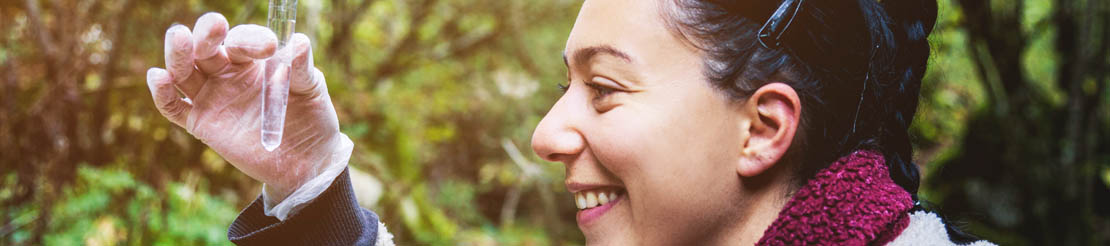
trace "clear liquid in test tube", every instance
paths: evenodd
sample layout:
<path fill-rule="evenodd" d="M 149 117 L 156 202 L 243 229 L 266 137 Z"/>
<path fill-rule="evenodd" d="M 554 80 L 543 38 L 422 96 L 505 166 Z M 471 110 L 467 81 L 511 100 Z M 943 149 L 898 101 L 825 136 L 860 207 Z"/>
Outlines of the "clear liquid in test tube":
<path fill-rule="evenodd" d="M 275 32 L 278 38 L 278 50 L 272 57 L 266 60 L 265 64 L 261 96 L 262 100 L 261 137 L 261 145 L 268 151 L 273 151 L 281 144 L 288 100 L 291 72 L 291 63 L 293 56 L 292 48 L 286 47 L 294 31 L 297 0 L 269 0 L 268 27 Z"/>

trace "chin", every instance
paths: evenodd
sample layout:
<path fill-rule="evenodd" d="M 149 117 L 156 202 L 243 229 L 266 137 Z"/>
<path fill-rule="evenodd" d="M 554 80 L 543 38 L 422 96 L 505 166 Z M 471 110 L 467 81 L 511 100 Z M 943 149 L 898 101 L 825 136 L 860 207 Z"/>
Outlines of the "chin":
<path fill-rule="evenodd" d="M 629 202 L 625 197 L 614 203 L 605 211 L 579 211 L 578 216 L 578 226 L 585 237 L 586 241 L 586 245 L 640 245 L 633 235 L 631 219 Z M 589 212 L 605 212 L 600 214 L 589 214 Z"/>

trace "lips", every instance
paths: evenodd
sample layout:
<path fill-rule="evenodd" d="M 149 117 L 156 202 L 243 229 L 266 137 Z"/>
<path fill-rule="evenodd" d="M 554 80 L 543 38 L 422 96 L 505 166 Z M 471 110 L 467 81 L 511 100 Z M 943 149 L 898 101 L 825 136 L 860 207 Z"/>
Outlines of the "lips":
<path fill-rule="evenodd" d="M 574 192 L 576 205 L 579 210 L 576 217 L 580 227 L 586 228 L 605 214 L 623 199 L 625 195 L 624 190 L 616 187 L 604 187 L 602 188 L 596 188 Z"/>

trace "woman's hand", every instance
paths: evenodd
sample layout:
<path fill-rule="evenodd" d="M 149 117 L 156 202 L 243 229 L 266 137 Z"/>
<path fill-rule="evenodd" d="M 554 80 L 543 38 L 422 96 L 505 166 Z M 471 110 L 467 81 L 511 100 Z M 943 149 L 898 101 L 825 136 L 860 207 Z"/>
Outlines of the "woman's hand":
<path fill-rule="evenodd" d="M 294 34 L 286 48 L 293 51 L 289 99 L 282 142 L 274 151 L 266 151 L 260 143 L 261 97 L 264 62 L 277 50 L 277 38 L 269 28 L 256 25 L 239 25 L 229 31 L 227 19 L 218 13 L 208 13 L 199 18 L 192 32 L 186 26 L 176 25 L 169 28 L 165 37 L 165 51 L 166 69 L 152 68 L 147 72 L 147 82 L 157 108 L 168 119 L 199 139 L 248 176 L 265 183 L 268 198 L 276 202 L 282 200 L 306 182 L 330 167 L 345 166 L 350 156 L 353 145 L 349 138 L 340 132 L 337 117 L 328 93 L 322 72 L 314 67 L 309 39 L 301 33 Z"/>

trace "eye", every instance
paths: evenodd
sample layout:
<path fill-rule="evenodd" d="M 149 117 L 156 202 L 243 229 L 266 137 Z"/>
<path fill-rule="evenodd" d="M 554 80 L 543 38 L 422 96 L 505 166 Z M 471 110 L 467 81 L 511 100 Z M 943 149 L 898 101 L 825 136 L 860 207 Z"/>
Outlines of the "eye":
<path fill-rule="evenodd" d="M 598 98 L 603 98 L 611 94 L 617 90 L 609 87 L 608 87 L 595 83 L 585 83 L 594 90 Z"/>
<path fill-rule="evenodd" d="M 557 83 L 557 87 L 564 93 L 566 93 L 568 91 L 569 87 L 569 83 L 567 84 Z"/>

